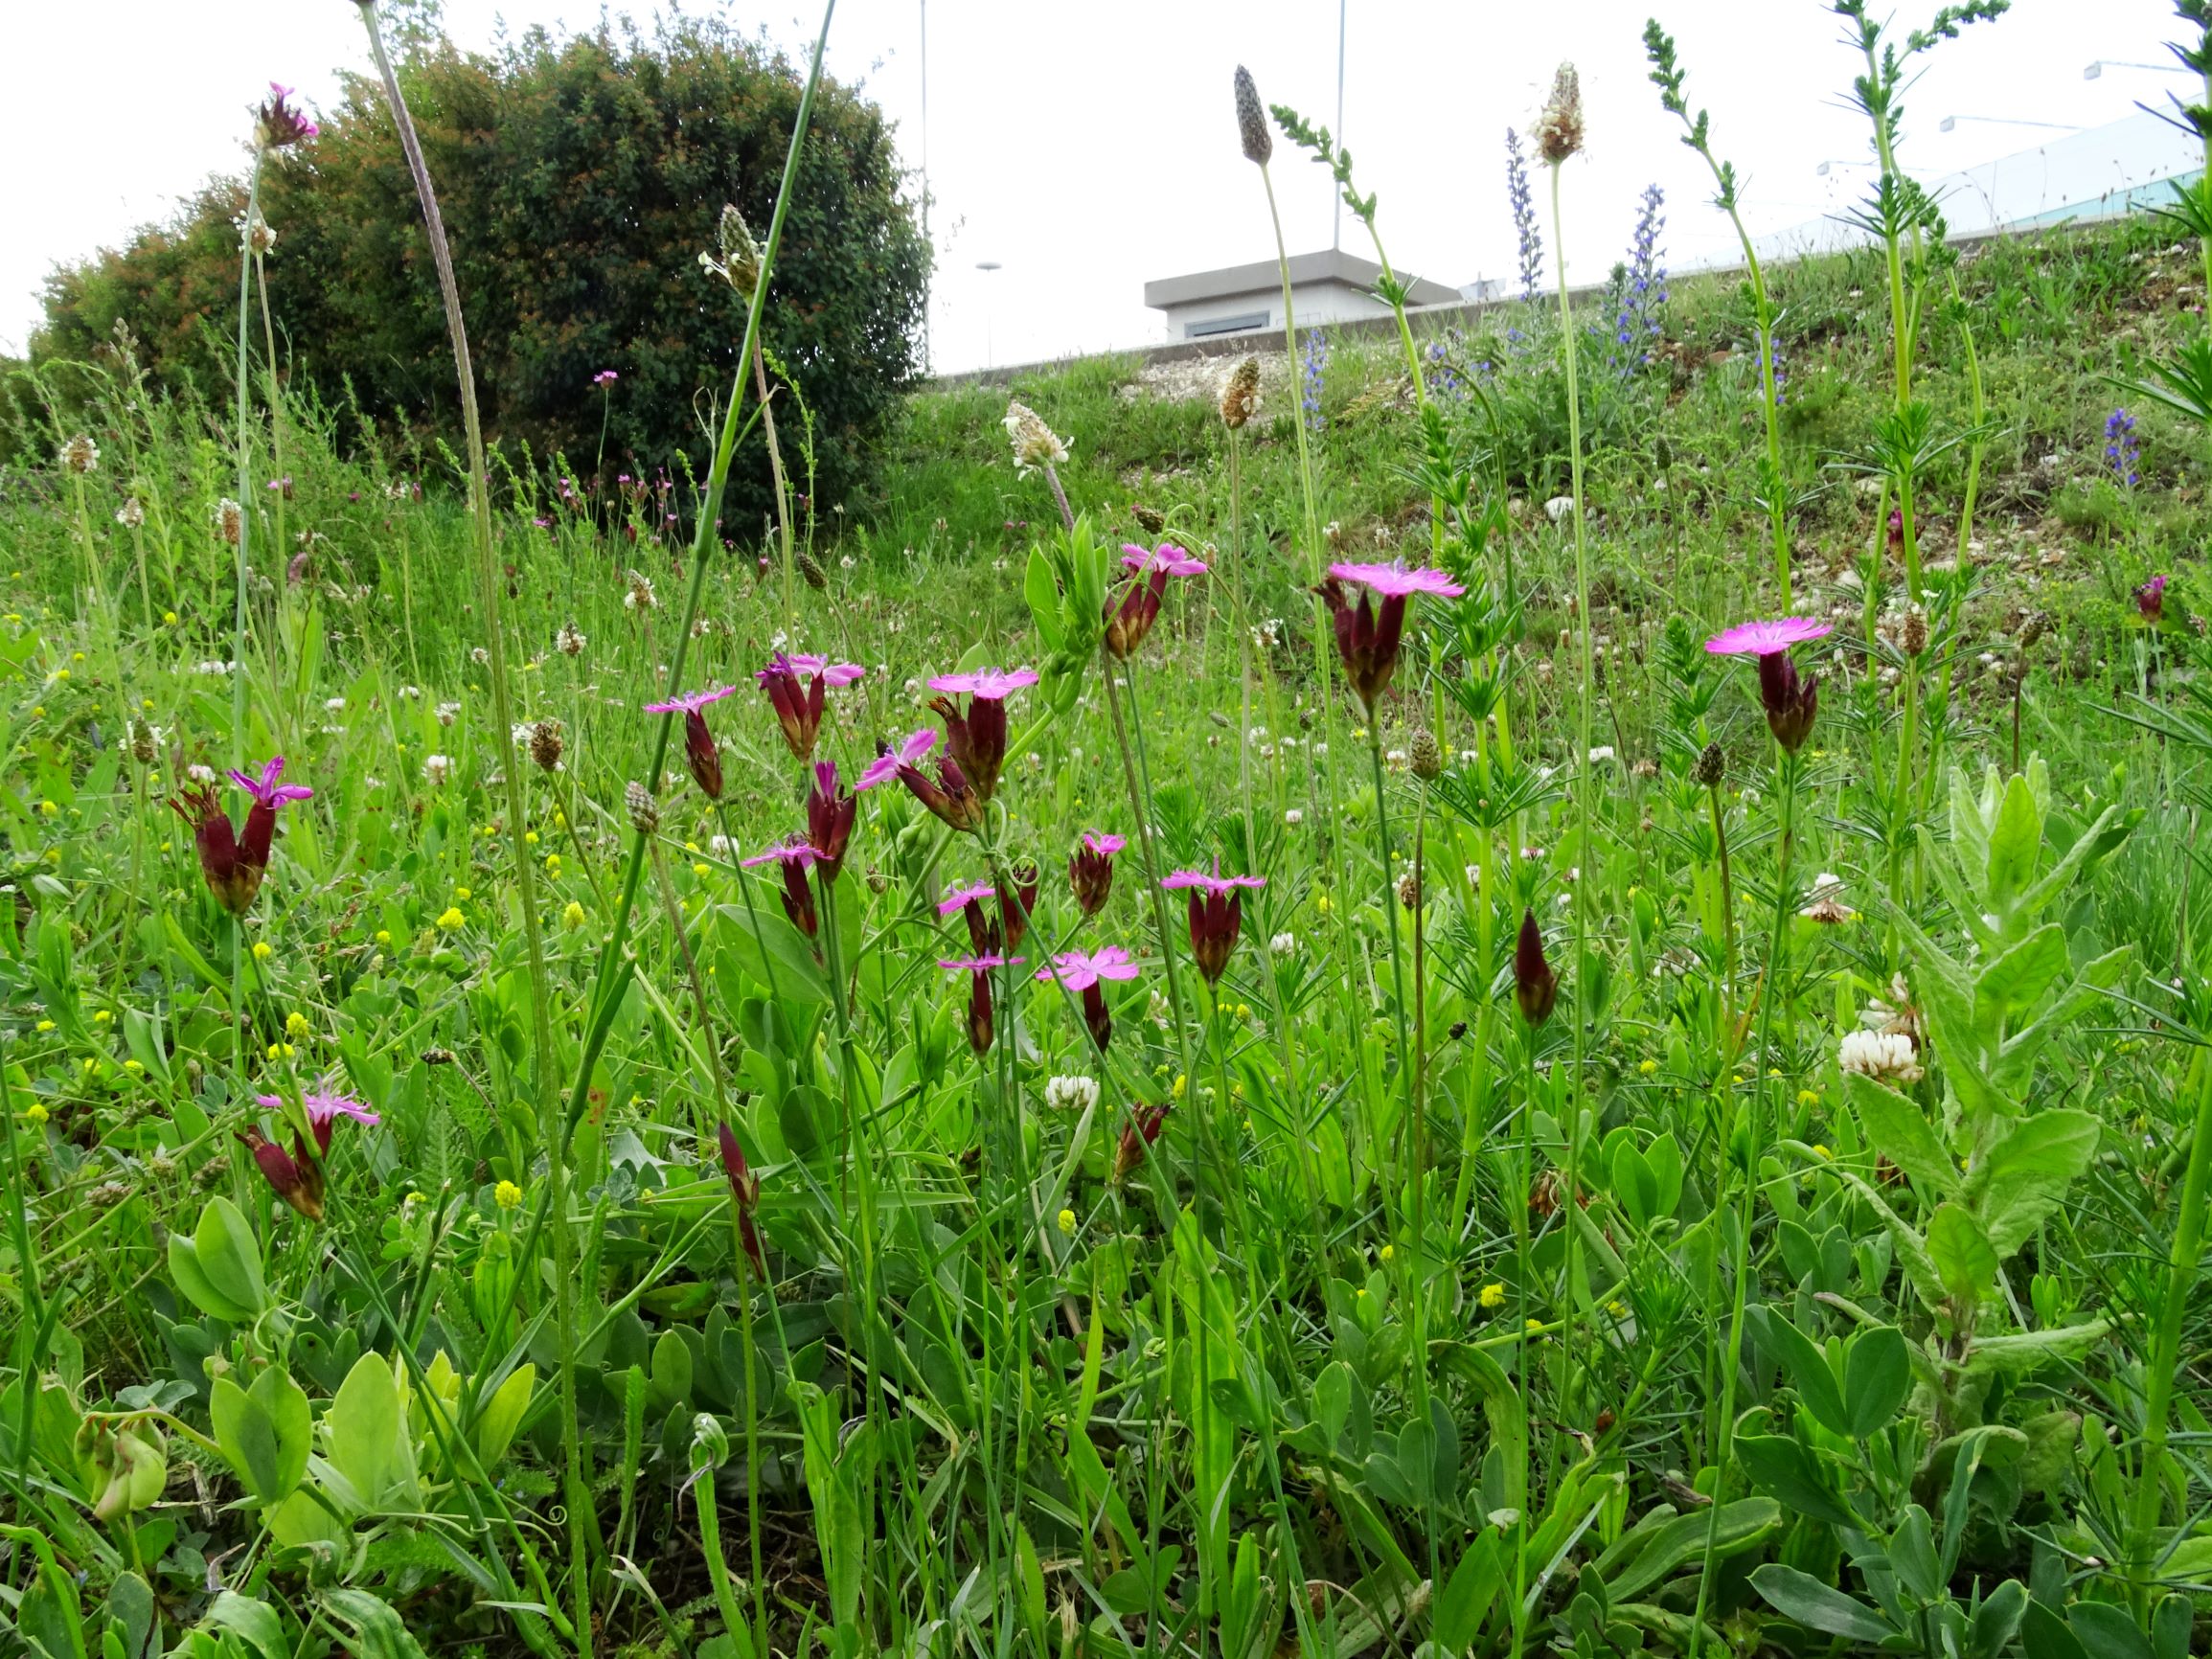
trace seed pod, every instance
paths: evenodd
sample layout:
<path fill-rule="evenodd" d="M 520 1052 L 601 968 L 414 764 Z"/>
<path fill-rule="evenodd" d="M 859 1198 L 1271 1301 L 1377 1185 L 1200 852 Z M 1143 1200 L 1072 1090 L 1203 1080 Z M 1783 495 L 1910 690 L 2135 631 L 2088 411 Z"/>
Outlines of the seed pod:
<path fill-rule="evenodd" d="M 1259 410 L 1260 369 L 1257 355 L 1248 355 L 1236 365 L 1227 378 L 1220 401 L 1220 418 L 1227 428 L 1234 430 L 1242 429 Z"/>
<path fill-rule="evenodd" d="M 1264 167 L 1271 160 L 1272 139 L 1253 78 L 1243 65 L 1238 65 L 1234 78 L 1234 92 L 1236 118 L 1242 153 L 1253 164 Z"/>
<path fill-rule="evenodd" d="M 1718 787 L 1725 776 L 1725 762 L 1723 754 L 1718 742 L 1707 743 L 1700 753 L 1693 770 L 1693 779 L 1699 785 L 1709 789 Z"/>
<path fill-rule="evenodd" d="M 559 719 L 545 718 L 536 722 L 531 731 L 530 751 L 533 759 L 541 769 L 549 773 L 555 771 L 560 763 L 564 745 L 562 723 Z"/>
<path fill-rule="evenodd" d="M 653 796 L 642 783 L 632 780 L 627 783 L 625 793 L 626 804 L 633 828 L 640 833 L 650 835 L 656 832 L 659 825 L 659 810 Z"/>
<path fill-rule="evenodd" d="M 1426 782 L 1439 777 L 1444 769 L 1444 760 L 1441 748 L 1433 733 L 1424 726 L 1416 729 L 1410 740 L 1409 750 L 1410 765 L 1416 776 Z"/>

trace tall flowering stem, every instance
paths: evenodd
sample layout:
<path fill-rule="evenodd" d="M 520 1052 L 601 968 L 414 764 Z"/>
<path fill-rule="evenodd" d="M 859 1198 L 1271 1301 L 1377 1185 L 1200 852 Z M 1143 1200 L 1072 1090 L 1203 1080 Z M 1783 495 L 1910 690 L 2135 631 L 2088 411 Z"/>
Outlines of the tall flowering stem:
<path fill-rule="evenodd" d="M 1580 977 L 1586 969 L 1590 894 L 1598 875 L 1590 794 L 1593 738 L 1594 670 L 1579 401 L 1579 353 L 1568 291 L 1562 206 L 1562 162 L 1579 148 L 1580 113 L 1571 69 L 1563 66 L 1554 95 L 1555 108 L 1565 99 L 1572 102 L 1575 147 L 1561 154 L 1559 145 L 1539 142 L 1550 169 L 1554 242 L 1561 252 L 1557 264 L 1557 290 L 1567 397 L 1580 674 L 1577 737 L 1574 761 L 1576 838 L 1582 875 L 1574 884 L 1574 968 L 1578 978 L 1578 1003 L 1572 1027 L 1572 1082 L 1567 1112 L 1563 1207 L 1578 1204 L 1585 1072 L 1586 1016 L 1580 1002 Z M 1562 1306 L 1562 1380 L 1572 1378 L 1575 1326 L 1573 1288 L 1579 1273 L 1580 1231 L 1571 1224 L 1565 1229 L 1566 1297 Z"/>
<path fill-rule="evenodd" d="M 582 1654 L 590 1652 L 590 1546 L 582 1510 L 591 1501 L 582 1469 L 575 1384 L 574 1235 L 569 1224 L 566 1160 L 553 1107 L 552 987 L 546 966 L 536 894 L 536 871 L 523 837 L 527 823 L 519 764 L 503 767 L 508 823 L 533 997 L 533 1088 L 548 1167 L 547 1194 L 555 1214 L 556 1319 L 561 1350 L 559 1375 L 576 1642 Z M 490 523 L 488 472 L 468 340 L 448 242 L 432 179 L 380 32 L 374 0 L 361 0 L 361 14 L 422 207 L 448 329 L 463 412 L 469 465 L 468 492 L 477 567 L 478 602 L 484 616 L 494 730 L 504 734 L 513 729 L 503 625 L 504 587 Z"/>

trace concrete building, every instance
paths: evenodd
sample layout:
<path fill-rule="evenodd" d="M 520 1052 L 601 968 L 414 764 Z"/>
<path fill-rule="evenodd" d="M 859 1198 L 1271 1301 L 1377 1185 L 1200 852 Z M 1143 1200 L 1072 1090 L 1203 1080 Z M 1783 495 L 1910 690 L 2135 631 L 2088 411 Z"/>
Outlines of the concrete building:
<path fill-rule="evenodd" d="M 1185 340 L 1283 328 L 1282 278 L 1276 261 L 1268 261 L 1148 282 L 1143 291 L 1146 306 L 1166 312 L 1170 338 Z M 1372 291 L 1381 272 L 1379 264 L 1336 249 L 1292 256 L 1288 262 L 1295 319 L 1300 328 L 1390 315 L 1390 309 Z M 1409 307 L 1456 302 L 1461 296 L 1455 288 L 1416 278 L 1406 300 Z"/>

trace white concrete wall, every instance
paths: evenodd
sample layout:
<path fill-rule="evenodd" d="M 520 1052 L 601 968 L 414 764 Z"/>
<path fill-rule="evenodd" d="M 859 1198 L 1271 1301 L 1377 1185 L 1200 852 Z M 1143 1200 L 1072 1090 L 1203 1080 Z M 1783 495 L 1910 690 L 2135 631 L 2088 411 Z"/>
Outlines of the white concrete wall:
<path fill-rule="evenodd" d="M 1299 329 L 1343 321 L 1389 315 L 1389 307 L 1353 284 L 1332 282 L 1292 285 L 1292 299 Z M 1281 289 L 1268 289 L 1164 307 L 1170 337 L 1188 338 L 1191 324 L 1265 312 L 1266 320 L 1253 326 L 1279 329 L 1283 326 Z"/>

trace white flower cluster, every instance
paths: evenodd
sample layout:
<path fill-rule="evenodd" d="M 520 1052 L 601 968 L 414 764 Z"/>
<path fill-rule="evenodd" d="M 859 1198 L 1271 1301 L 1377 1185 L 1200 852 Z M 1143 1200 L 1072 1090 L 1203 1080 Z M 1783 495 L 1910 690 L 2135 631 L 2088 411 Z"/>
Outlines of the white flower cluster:
<path fill-rule="evenodd" d="M 1903 1033 L 1859 1031 L 1845 1034 L 1838 1047 L 1838 1065 L 1845 1073 L 1856 1073 L 1885 1083 L 1909 1085 L 1920 1080 L 1924 1073 L 1910 1037 Z"/>
<path fill-rule="evenodd" d="M 423 762 L 423 775 L 426 783 L 434 787 L 444 786 L 451 778 L 453 767 L 453 761 L 446 755 L 435 753 L 426 757 Z"/>
<path fill-rule="evenodd" d="M 1081 1112 L 1095 1108 L 1101 1093 L 1099 1081 L 1087 1076 L 1063 1075 L 1051 1078 L 1046 1084 L 1044 1099 L 1047 1107 L 1056 1110 Z"/>

